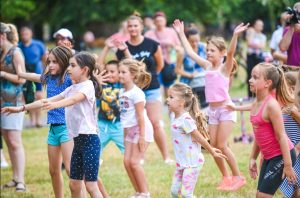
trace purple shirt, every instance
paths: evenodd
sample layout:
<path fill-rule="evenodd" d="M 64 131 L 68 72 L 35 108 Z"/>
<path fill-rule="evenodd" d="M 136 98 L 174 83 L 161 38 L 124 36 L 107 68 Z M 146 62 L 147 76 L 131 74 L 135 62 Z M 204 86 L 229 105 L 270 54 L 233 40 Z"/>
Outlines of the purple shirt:
<path fill-rule="evenodd" d="M 292 38 L 291 43 L 288 49 L 288 55 L 287 64 L 290 65 L 300 66 L 300 33 L 294 32 Z M 283 35 L 285 35 L 288 30 L 288 28 L 287 26 L 284 30 Z"/>

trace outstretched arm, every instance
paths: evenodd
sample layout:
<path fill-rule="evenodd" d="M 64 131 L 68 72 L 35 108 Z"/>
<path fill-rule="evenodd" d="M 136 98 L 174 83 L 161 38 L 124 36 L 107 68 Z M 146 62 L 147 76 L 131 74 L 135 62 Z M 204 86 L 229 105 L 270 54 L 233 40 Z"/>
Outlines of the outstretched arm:
<path fill-rule="evenodd" d="M 43 107 L 48 110 L 50 110 L 63 107 L 67 107 L 73 105 L 82 101 L 87 97 L 82 93 L 77 93 L 70 97 L 66 98 L 63 99 L 58 101 L 44 100 L 43 103 Z M 62 97 L 61 95 L 60 97 Z"/>
<path fill-rule="evenodd" d="M 185 35 L 184 30 L 184 23 L 177 19 L 176 19 L 173 24 L 173 27 L 178 34 L 181 41 L 188 55 L 195 61 L 205 69 L 206 69 L 209 67 L 211 67 L 211 63 L 205 59 L 201 57 L 195 52 L 194 51 L 188 41 Z"/>
<path fill-rule="evenodd" d="M 249 24 L 244 25 L 244 23 L 242 23 L 236 27 L 228 49 L 227 54 L 226 60 L 224 65 L 227 75 L 229 76 L 232 70 L 233 65 L 233 61 L 235 50 L 236 50 L 237 42 L 239 34 L 243 32 L 248 28 Z"/>

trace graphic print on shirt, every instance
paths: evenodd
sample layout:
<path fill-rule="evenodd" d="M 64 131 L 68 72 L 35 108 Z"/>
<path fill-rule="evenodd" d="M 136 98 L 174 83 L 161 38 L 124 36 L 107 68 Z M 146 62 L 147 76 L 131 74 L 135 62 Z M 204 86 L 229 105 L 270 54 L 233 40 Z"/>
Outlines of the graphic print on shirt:
<path fill-rule="evenodd" d="M 129 98 L 126 96 L 121 96 L 120 99 L 120 113 L 123 114 L 121 113 L 126 113 L 128 108 L 129 108 L 129 100 L 128 102 Z"/>

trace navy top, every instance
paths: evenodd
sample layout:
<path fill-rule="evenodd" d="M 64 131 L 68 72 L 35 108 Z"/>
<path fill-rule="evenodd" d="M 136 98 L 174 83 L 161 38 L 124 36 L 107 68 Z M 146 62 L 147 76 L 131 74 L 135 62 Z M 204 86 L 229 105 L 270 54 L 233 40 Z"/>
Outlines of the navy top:
<path fill-rule="evenodd" d="M 43 79 L 44 77 L 47 87 L 47 98 L 49 98 L 57 95 L 64 91 L 67 88 L 72 85 L 72 82 L 68 74 L 66 74 L 64 80 L 64 81 L 61 85 L 59 81 L 60 80 L 58 76 L 47 75 L 43 76 L 42 74 L 41 79 Z M 65 109 L 63 108 L 56 108 L 58 109 L 49 110 L 47 114 L 48 114 L 48 118 L 47 123 L 50 124 L 64 124 L 66 123 L 65 118 Z"/>
<path fill-rule="evenodd" d="M 192 59 L 186 54 L 183 60 L 183 67 L 184 71 L 192 74 L 193 73 L 196 71 L 200 73 L 206 71 Z M 197 54 L 201 57 L 206 59 L 206 51 L 205 46 L 204 44 L 199 42 L 198 45 L 198 49 Z M 191 81 L 191 78 L 188 78 L 183 76 L 180 78 L 180 82 L 187 84 Z"/>

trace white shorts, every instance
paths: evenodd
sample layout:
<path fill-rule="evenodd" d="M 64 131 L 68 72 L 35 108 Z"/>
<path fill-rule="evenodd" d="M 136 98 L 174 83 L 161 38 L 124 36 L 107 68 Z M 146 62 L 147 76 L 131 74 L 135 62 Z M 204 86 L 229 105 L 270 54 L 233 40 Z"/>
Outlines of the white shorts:
<path fill-rule="evenodd" d="M 23 127 L 24 116 L 24 112 L 19 112 L 21 113 L 13 113 L 9 114 L 5 113 L 1 113 L 1 120 L 0 127 L 1 129 L 10 130 L 22 131 Z"/>

